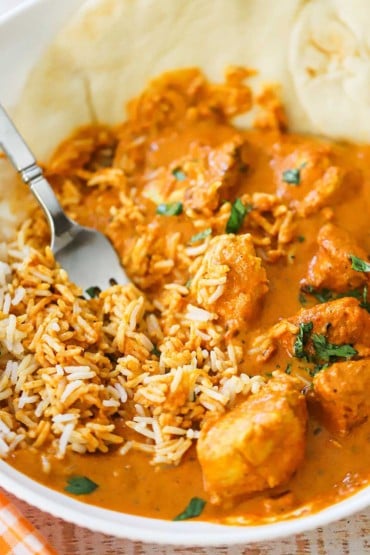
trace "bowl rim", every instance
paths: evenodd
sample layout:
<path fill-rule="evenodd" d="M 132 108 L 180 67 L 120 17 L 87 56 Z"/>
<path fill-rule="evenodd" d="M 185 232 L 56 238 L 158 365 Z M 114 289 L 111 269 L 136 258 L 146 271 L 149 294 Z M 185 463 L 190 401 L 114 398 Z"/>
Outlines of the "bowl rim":
<path fill-rule="evenodd" d="M 7 23 L 7 21 L 12 19 L 34 7 L 34 5 L 44 3 L 45 0 L 21 0 L 21 2 L 14 6 L 10 7 L 0 14 L 0 25 Z"/>
<path fill-rule="evenodd" d="M 370 485 L 341 501 L 312 514 L 267 524 L 237 526 L 195 521 L 175 522 L 127 514 L 98 507 L 76 500 L 43 485 L 16 470 L 4 461 L 0 460 L 0 486 L 17 497 L 38 508 L 64 520 L 97 532 L 113 535 L 119 538 L 155 543 L 188 546 L 215 546 L 257 542 L 276 539 L 308 531 L 325 525 L 339 519 L 347 517 L 370 506 Z M 28 13 L 41 4 L 52 6 L 52 0 L 26 0 L 0 15 L 0 28 L 20 17 L 27 17 Z"/>
<path fill-rule="evenodd" d="M 16 470 L 4 461 L 0 461 L 0 486 L 10 493 L 41 510 L 66 521 L 89 529 L 93 531 L 112 535 L 124 539 L 162 544 L 189 546 L 217 546 L 268 541 L 312 530 L 348 516 L 367 507 L 370 502 L 370 485 L 364 488 L 346 499 L 312 514 L 268 524 L 237 526 L 194 521 L 176 522 L 127 514 L 102 508 L 76 500 L 43 485 Z"/>

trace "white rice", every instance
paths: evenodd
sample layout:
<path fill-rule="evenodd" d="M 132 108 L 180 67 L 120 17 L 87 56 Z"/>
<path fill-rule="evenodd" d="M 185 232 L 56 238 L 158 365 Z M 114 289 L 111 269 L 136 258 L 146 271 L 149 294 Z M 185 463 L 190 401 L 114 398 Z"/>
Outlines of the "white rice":
<path fill-rule="evenodd" d="M 218 316 L 208 311 L 198 307 L 191 304 L 190 303 L 187 307 L 187 312 L 184 316 L 189 320 L 204 322 L 207 322 L 212 320 L 216 318 Z"/>

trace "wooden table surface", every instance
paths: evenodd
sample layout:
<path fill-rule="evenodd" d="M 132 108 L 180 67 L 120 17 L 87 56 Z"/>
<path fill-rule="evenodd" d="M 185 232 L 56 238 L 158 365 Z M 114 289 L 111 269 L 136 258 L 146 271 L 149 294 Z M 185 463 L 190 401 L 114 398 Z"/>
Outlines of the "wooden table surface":
<path fill-rule="evenodd" d="M 60 555 L 190 555 L 194 554 L 205 555 L 290 555 L 294 554 L 331 555 L 361 555 L 370 553 L 370 508 L 349 518 L 310 532 L 271 542 L 262 542 L 241 546 L 210 548 L 176 547 L 167 545 L 146 544 L 119 539 L 99 533 L 95 533 L 53 517 L 34 508 L 24 502 L 11 497 L 13 501 L 22 512 L 50 542 Z"/>

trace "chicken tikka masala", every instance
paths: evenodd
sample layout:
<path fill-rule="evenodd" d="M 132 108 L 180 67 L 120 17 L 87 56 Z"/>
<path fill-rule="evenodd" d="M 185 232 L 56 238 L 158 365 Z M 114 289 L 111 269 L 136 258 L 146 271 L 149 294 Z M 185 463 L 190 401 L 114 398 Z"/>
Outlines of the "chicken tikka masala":
<path fill-rule="evenodd" d="M 114 128 L 98 124 L 80 129 L 59 147 L 44 170 L 69 216 L 82 224 L 102 230 L 112 241 L 132 282 L 128 285 L 113 284 L 106 292 L 98 290 L 91 275 L 91 288 L 83 293 L 53 261 L 46 219 L 28 197 L 30 218 L 1 249 L 1 303 L 0 454 L 13 466 L 50 487 L 96 505 L 133 514 L 177 520 L 192 518 L 235 524 L 261 523 L 311 513 L 354 493 L 370 482 L 370 299 L 368 292 L 370 269 L 370 149 L 368 145 L 338 144 L 323 138 L 290 134 L 283 109 L 272 87 L 253 100 L 248 81 L 251 71 L 233 66 L 227 71 L 225 84 L 210 84 L 197 68 L 164 74 L 128 105 L 126 122 Z M 255 123 L 248 129 L 238 128 L 236 116 L 252 110 Z"/>

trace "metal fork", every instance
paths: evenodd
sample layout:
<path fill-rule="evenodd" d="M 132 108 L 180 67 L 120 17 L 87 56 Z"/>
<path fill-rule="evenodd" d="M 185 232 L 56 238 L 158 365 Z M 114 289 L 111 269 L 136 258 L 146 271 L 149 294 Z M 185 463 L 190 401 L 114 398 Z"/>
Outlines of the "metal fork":
<path fill-rule="evenodd" d="M 21 176 L 22 180 L 27 184 L 45 212 L 51 230 L 51 248 L 56 259 L 67 272 L 71 280 L 81 287 L 84 291 L 96 288 L 103 290 L 113 283 L 125 284 L 130 281 L 124 270 L 120 264 L 118 256 L 109 240 L 100 232 L 77 224 L 66 216 L 49 183 L 45 178 L 32 153 L 6 112 L 0 103 L 0 146 L 14 167 Z"/>

